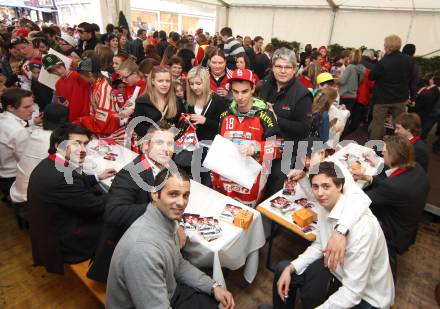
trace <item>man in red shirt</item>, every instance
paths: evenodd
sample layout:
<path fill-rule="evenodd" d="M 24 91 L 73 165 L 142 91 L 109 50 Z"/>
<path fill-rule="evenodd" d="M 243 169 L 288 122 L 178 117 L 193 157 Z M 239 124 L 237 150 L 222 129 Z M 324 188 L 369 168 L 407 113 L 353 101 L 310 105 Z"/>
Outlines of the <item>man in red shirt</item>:
<path fill-rule="evenodd" d="M 72 123 L 81 117 L 89 114 L 89 108 L 90 86 L 80 76 L 79 72 L 67 70 L 63 61 L 58 56 L 51 54 L 42 57 L 42 63 L 45 69 L 50 73 L 60 77 L 55 86 L 57 99 L 58 103 L 62 104 L 68 107 L 69 111 L 69 118 Z"/>

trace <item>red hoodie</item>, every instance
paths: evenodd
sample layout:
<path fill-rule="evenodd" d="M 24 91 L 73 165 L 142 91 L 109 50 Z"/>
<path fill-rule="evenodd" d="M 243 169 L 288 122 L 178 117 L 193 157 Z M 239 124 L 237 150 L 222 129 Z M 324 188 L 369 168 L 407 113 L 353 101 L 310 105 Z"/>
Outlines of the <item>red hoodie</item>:
<path fill-rule="evenodd" d="M 90 89 L 90 85 L 85 81 L 81 78 L 79 73 L 75 71 L 67 71 L 66 77 L 62 77 L 55 83 L 56 93 L 59 102 L 61 97 L 65 98 L 69 111 L 69 118 L 71 122 L 77 121 L 80 117 L 89 115 L 89 107 Z"/>

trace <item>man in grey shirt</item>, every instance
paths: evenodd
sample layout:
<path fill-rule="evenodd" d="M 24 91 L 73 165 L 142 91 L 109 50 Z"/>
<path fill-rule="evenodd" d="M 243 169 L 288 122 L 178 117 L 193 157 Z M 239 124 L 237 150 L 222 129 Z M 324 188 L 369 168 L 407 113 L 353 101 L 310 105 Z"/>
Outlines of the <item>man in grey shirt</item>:
<path fill-rule="evenodd" d="M 189 178 L 184 172 L 179 170 L 174 174 L 165 169 L 156 176 L 154 184 L 156 189 L 151 193 L 152 201 L 144 215 L 137 219 L 126 232 L 119 242 L 112 257 L 107 285 L 107 299 L 106 308 L 177 308 L 181 309 L 190 308 L 218 308 L 218 301 L 227 309 L 235 307 L 232 294 L 183 258 L 180 252 L 179 241 L 177 231 L 177 221 L 181 219 L 188 202 L 190 191 L 190 183 Z"/>

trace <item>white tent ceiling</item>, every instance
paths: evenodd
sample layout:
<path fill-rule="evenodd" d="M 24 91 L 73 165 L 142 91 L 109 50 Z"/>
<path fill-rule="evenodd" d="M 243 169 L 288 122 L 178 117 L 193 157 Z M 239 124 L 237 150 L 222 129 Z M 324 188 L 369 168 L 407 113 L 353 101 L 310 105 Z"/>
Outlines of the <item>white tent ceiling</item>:
<path fill-rule="evenodd" d="M 231 27 L 235 34 L 254 36 L 261 35 L 267 43 L 274 37 L 290 41 L 297 41 L 303 44 L 310 43 L 314 46 L 326 45 L 336 43 L 350 47 L 359 47 L 363 45 L 375 49 L 383 49 L 383 38 L 390 34 L 397 34 L 402 38 L 403 44 L 408 43 L 416 44 L 417 48 L 416 55 L 424 55 L 440 49 L 440 0 L 262 0 L 187 0 L 191 2 L 202 4 L 214 4 L 217 8 L 217 29 L 227 26 Z M 180 2 L 188 2 L 184 0 L 176 0 Z"/>
<path fill-rule="evenodd" d="M 331 8 L 335 6 L 341 9 L 371 9 L 394 10 L 417 10 L 440 11 L 440 0 L 267 0 L 263 1 L 253 0 L 195 0 L 195 2 L 202 2 L 209 3 L 221 6 L 240 7 L 246 6 L 259 7 L 314 7 Z"/>

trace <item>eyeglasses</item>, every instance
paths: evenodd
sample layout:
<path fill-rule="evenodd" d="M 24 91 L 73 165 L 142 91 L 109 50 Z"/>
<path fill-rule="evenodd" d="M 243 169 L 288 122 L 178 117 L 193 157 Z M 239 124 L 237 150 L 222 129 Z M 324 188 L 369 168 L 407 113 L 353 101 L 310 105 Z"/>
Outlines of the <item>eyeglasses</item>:
<path fill-rule="evenodd" d="M 80 29 L 77 29 L 77 32 L 80 33 L 84 33 L 84 30 Z"/>
<path fill-rule="evenodd" d="M 292 66 L 286 66 L 278 65 L 274 65 L 274 68 L 279 71 L 290 71 L 294 69 L 294 67 Z"/>

